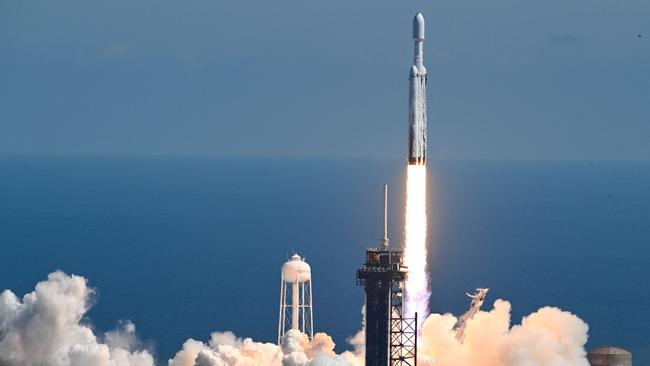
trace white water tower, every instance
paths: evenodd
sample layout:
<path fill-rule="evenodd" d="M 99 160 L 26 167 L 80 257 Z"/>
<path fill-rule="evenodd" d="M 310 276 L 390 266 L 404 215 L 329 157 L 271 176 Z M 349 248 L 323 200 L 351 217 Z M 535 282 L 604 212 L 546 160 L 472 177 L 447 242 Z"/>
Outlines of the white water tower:
<path fill-rule="evenodd" d="M 296 329 L 307 335 L 311 341 L 313 337 L 312 291 L 310 267 L 298 254 L 294 254 L 282 267 L 281 274 L 281 286 L 278 337 L 278 346 L 285 333 L 292 329 Z"/>

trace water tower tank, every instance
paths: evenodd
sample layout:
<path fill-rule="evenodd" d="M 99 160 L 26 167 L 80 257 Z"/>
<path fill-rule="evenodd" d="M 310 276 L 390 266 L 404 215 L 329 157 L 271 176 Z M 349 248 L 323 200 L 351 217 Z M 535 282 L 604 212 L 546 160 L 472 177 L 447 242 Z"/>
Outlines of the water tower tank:
<path fill-rule="evenodd" d="M 632 366 L 632 354 L 624 349 L 610 346 L 600 347 L 588 351 L 587 358 L 591 366 Z"/>
<path fill-rule="evenodd" d="M 311 280 L 311 268 L 299 255 L 295 254 L 282 266 L 282 275 L 283 281 L 291 283 L 297 282 L 300 283 L 306 282 Z"/>

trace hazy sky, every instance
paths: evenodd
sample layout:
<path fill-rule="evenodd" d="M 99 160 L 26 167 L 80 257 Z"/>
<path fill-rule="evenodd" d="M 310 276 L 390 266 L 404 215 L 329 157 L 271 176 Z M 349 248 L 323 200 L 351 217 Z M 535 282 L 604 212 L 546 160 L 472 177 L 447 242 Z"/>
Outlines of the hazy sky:
<path fill-rule="evenodd" d="M 421 10 L 427 19 L 426 62 L 429 72 L 429 126 L 430 154 L 442 158 L 610 159 L 650 159 L 650 2 L 646 0 L 551 0 L 539 1 L 503 0 L 479 1 L 437 0 L 422 1 L 196 0 L 171 1 L 149 0 L 56 0 L 30 1 L 0 0 L 0 153 L 200 154 L 262 156 L 399 156 L 406 155 L 408 72 L 412 57 L 411 20 L 414 13 Z"/>

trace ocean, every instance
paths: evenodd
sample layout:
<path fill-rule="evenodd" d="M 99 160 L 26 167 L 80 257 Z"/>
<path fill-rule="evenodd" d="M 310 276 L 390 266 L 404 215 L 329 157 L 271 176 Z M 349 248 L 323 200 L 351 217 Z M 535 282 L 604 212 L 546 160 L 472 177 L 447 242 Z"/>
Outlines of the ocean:
<path fill-rule="evenodd" d="M 86 277 L 98 294 L 86 320 L 100 333 L 113 328 L 122 320 L 132 320 L 141 339 L 155 349 L 157 361 L 162 365 L 179 350 L 186 339 L 208 340 L 211 331 L 226 330 L 260 341 L 276 342 L 281 264 L 296 251 L 312 265 L 315 329 L 332 335 L 339 351 L 346 348 L 345 339 L 360 329 L 363 291 L 355 282 L 355 270 L 362 264 L 364 248 L 378 245 L 382 232 L 381 185 L 389 183 L 390 245 L 402 245 L 405 162 L 394 159 L 315 159 L 105 156 L 24 156 L 0 155 L 0 290 L 9 288 L 21 297 L 56 268 Z M 484 310 L 500 297 L 513 303 L 513 323 L 542 306 L 553 305 L 577 314 L 591 326 L 588 347 L 615 345 L 633 351 L 635 364 L 649 364 L 650 294 L 650 163 L 636 162 L 459 161 L 433 161 L 429 168 L 429 262 L 432 290 L 431 311 L 462 314 L 470 303 L 464 293 L 479 287 L 490 287 Z"/>

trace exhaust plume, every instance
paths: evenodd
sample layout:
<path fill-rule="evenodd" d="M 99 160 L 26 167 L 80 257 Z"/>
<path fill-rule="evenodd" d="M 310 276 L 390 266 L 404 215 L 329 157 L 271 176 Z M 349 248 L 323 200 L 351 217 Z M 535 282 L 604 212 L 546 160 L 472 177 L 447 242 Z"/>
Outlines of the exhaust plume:
<path fill-rule="evenodd" d="M 404 260 L 408 270 L 405 288 L 405 315 L 412 318 L 417 311 L 418 317 L 418 330 L 429 313 L 429 299 L 430 295 L 427 265 L 427 253 L 426 240 L 427 236 L 426 187 L 427 170 L 425 165 L 408 165 L 407 174 L 407 195 L 405 215 L 405 237 Z"/>

